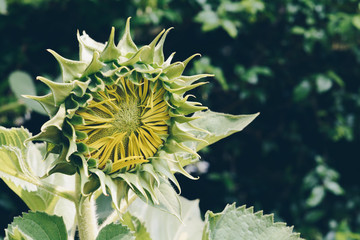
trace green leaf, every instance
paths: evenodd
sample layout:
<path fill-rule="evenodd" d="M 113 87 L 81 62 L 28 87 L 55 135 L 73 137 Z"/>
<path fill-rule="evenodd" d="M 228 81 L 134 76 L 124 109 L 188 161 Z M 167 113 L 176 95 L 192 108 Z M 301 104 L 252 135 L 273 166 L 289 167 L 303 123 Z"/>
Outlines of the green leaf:
<path fill-rule="evenodd" d="M 273 215 L 263 215 L 262 211 L 254 213 L 252 208 L 247 208 L 243 206 L 236 208 L 235 204 L 227 205 L 223 211 L 215 214 L 210 211 L 207 212 L 205 218 L 205 225 L 202 240 L 229 239 L 263 240 L 297 240 L 301 239 L 299 234 L 292 231 L 292 227 L 287 227 L 285 223 L 274 223 L 274 219 Z"/>
<path fill-rule="evenodd" d="M 205 142 L 199 142 L 196 148 L 197 151 L 230 135 L 237 132 L 242 130 L 256 118 L 259 114 L 259 113 L 247 115 L 235 115 L 213 112 L 209 110 L 204 112 L 198 112 L 194 114 L 194 117 L 201 117 L 188 123 L 184 123 L 183 125 L 191 124 L 193 126 L 204 130 L 206 131 L 199 131 L 193 134 L 198 138 L 207 141 Z"/>
<path fill-rule="evenodd" d="M 338 183 L 333 181 L 325 180 L 324 183 L 325 188 L 331 192 L 336 195 L 340 195 L 344 194 L 344 191 Z"/>
<path fill-rule="evenodd" d="M 17 186 L 19 186 L 23 189 L 30 191 L 36 190 L 36 186 L 32 183 L 37 182 L 37 178 L 29 173 L 29 167 L 25 161 L 26 157 L 25 156 L 27 147 L 23 143 L 30 135 L 28 131 L 23 128 L 18 128 L 6 129 L 0 126 L 0 165 L 2 166 L 0 169 L 0 176 L 5 182 L 9 181 L 13 182 Z"/>
<path fill-rule="evenodd" d="M 47 113 L 46 112 L 39 103 L 30 99 L 26 99 L 21 95 L 36 95 L 36 89 L 34 84 L 30 75 L 25 72 L 19 71 L 15 71 L 10 74 L 9 79 L 10 88 L 15 95 L 20 101 L 24 102 L 27 107 L 41 114 L 42 114 L 46 115 Z"/>
<path fill-rule="evenodd" d="M 325 196 L 325 190 L 323 186 L 315 186 L 317 187 L 313 188 L 311 193 L 309 197 L 306 202 L 307 205 L 311 207 L 317 206 L 322 201 Z"/>
<path fill-rule="evenodd" d="M 0 0 L 0 14 L 4 14 L 3 15 L 7 14 L 7 4 L 6 0 Z"/>
<path fill-rule="evenodd" d="M 199 74 L 198 76 L 202 76 L 200 75 L 204 73 L 210 73 L 214 75 L 201 75 L 205 77 L 210 76 L 214 76 L 214 78 L 218 81 L 222 88 L 222 89 L 226 91 L 229 90 L 229 86 L 224 75 L 223 70 L 219 67 L 212 65 L 210 58 L 206 56 L 204 56 L 194 62 L 194 66 L 193 68 L 195 72 Z"/>
<path fill-rule="evenodd" d="M 154 190 L 155 194 L 154 194 L 157 198 L 159 204 L 154 204 L 153 206 L 159 209 L 167 212 L 172 214 L 180 219 L 181 210 L 181 206 L 179 198 L 177 194 L 169 182 L 161 180 L 160 183 L 159 187 L 155 188 Z"/>
<path fill-rule="evenodd" d="M 309 82 L 310 81 L 304 80 L 302 82 L 295 87 L 293 94 L 294 101 L 298 102 L 304 99 L 310 94 L 311 90 L 311 86 Z"/>
<path fill-rule="evenodd" d="M 28 240 L 32 239 L 51 240 L 67 240 L 67 234 L 65 226 L 63 221 L 61 217 L 47 214 L 42 212 L 30 212 L 28 213 L 24 213 L 22 217 L 16 217 L 12 223 L 8 227 L 5 232 L 6 232 L 6 239 L 14 239 L 18 240 L 23 239 Z"/>
<path fill-rule="evenodd" d="M 116 224 L 112 223 L 104 227 L 99 233 L 96 239 L 97 240 L 134 240 L 135 238 L 133 234 L 131 232 L 129 228 L 120 224 Z"/>
<path fill-rule="evenodd" d="M 234 22 L 230 20 L 226 19 L 221 22 L 222 26 L 224 29 L 232 38 L 236 38 L 236 37 L 238 34 L 238 32 L 235 22 Z"/>
<path fill-rule="evenodd" d="M 46 150 L 45 144 L 34 144 L 31 142 L 24 144 L 24 141 L 32 135 L 24 128 L 17 128 L 7 129 L 0 126 L 0 166 L 0 176 L 5 183 L 24 201 L 31 210 L 36 211 L 41 211 L 52 214 L 62 215 L 69 230 L 73 225 L 75 217 L 75 207 L 74 203 L 67 199 L 61 197 L 55 193 L 51 192 L 51 189 L 63 190 L 69 192 L 74 191 L 75 181 L 75 177 L 62 174 L 55 174 L 43 179 L 39 179 L 46 174 L 52 162 L 56 159 L 50 154 L 46 161 L 43 161 Z"/>
<path fill-rule="evenodd" d="M 352 18 L 352 22 L 355 27 L 360 30 L 360 15 L 356 15 Z"/>
<path fill-rule="evenodd" d="M 158 240 L 165 240 L 172 239 L 170 240 L 190 239 L 192 240 L 201 239 L 202 231 L 204 224 L 201 218 L 200 213 L 199 204 L 199 200 L 188 200 L 180 196 L 181 208 L 181 221 L 173 215 L 153 207 L 138 199 L 133 202 L 129 207 L 129 211 L 132 216 L 136 216 L 140 221 L 144 222 L 146 228 L 150 235 L 151 239 Z"/>
<path fill-rule="evenodd" d="M 137 217 L 133 216 L 128 212 L 126 212 L 126 213 L 122 215 L 122 218 L 121 223 L 128 226 L 130 230 L 134 232 L 136 238 L 134 239 L 137 240 L 151 240 L 150 236 L 143 222 L 140 221 Z"/>
<path fill-rule="evenodd" d="M 316 84 L 318 93 L 323 93 L 329 90 L 332 86 L 332 80 L 326 76 L 324 75 L 318 75 L 316 78 Z"/>
<path fill-rule="evenodd" d="M 202 27 L 202 29 L 204 32 L 213 30 L 219 27 L 220 25 L 220 20 L 217 14 L 213 11 L 209 9 L 207 9 L 202 11 L 195 17 L 195 21 L 203 24 Z"/>

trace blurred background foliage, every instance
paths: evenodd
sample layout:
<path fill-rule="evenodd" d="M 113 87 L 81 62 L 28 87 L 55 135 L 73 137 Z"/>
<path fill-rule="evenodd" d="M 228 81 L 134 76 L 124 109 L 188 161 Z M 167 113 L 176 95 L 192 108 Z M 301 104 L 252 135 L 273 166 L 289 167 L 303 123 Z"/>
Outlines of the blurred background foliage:
<path fill-rule="evenodd" d="M 176 50 L 175 60 L 183 60 L 197 51 L 203 55 L 194 61 L 188 69 L 189 74 L 208 72 L 216 75 L 208 84 L 198 89 L 194 93 L 202 103 L 215 111 L 235 114 L 261 112 L 260 116 L 244 131 L 203 150 L 201 154 L 203 162 L 188 169 L 195 175 L 200 175 L 200 179 L 196 182 L 179 177 L 182 184 L 182 194 L 189 199 L 199 198 L 202 211 L 209 209 L 215 212 L 222 210 L 226 203 L 248 204 L 267 213 L 274 212 L 277 219 L 292 225 L 307 239 L 332 239 L 341 240 L 360 239 L 359 131 L 360 125 L 360 3 L 354 0 L 273 0 L 136 0 L 132 1 L 110 0 L 0 0 L 0 125 L 7 127 L 24 125 L 36 134 L 47 119 L 40 108 L 31 102 L 25 101 L 18 95 L 25 92 L 43 94 L 48 91 L 44 85 L 34 80 L 39 74 L 56 80 L 60 73 L 57 63 L 45 49 L 53 49 L 67 58 L 77 59 L 78 47 L 75 32 L 85 30 L 95 40 L 106 42 L 111 26 L 117 27 L 119 39 L 127 17 L 132 16 L 132 35 L 137 45 L 148 44 L 161 29 L 175 26 L 168 37 L 165 47 L 166 56 Z M 15 215 L 26 210 L 26 206 L 3 185 L 0 195 L 1 226 L 5 228 Z"/>

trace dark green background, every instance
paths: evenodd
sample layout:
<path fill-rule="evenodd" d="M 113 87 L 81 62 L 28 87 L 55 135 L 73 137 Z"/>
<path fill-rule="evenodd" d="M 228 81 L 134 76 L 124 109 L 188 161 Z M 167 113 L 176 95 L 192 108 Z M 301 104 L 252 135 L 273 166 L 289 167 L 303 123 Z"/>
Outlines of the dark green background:
<path fill-rule="evenodd" d="M 195 53 L 201 53 L 203 57 L 195 59 L 186 70 L 188 74 L 208 72 L 217 74 L 210 82 L 193 92 L 199 101 L 214 111 L 236 114 L 261 112 L 260 116 L 242 132 L 225 139 L 202 151 L 202 160 L 209 162 L 210 166 L 206 174 L 200 174 L 199 181 L 192 181 L 179 176 L 183 195 L 191 199 L 200 198 L 200 206 L 203 213 L 208 209 L 217 212 L 222 210 L 226 204 L 236 201 L 239 206 L 244 204 L 255 206 L 255 210 L 262 210 L 266 213 L 275 213 L 277 221 L 285 221 L 308 239 L 360 239 L 359 129 L 360 125 L 360 13 L 358 1 L 346 0 L 286 0 L 282 1 L 244 0 L 240 1 L 222 0 L 144 0 L 126 1 L 94 0 L 90 1 L 48 0 L 0 0 L 0 124 L 6 127 L 17 126 L 23 121 L 25 126 L 35 133 L 39 132 L 40 127 L 47 118 L 33 112 L 29 116 L 27 108 L 20 106 L 6 111 L 7 105 L 18 101 L 9 88 L 8 77 L 15 70 L 26 71 L 33 79 L 40 74 L 55 79 L 60 73 L 56 61 L 45 49 L 53 49 L 63 56 L 72 59 L 78 59 L 77 29 L 84 30 L 96 41 L 106 42 L 112 25 L 117 28 L 116 37 L 120 37 L 127 17 L 131 16 L 132 37 L 137 45 L 147 44 L 164 28 L 175 27 L 168 36 L 165 46 L 166 57 L 175 50 L 175 60 L 183 60 Z M 1 227 L 5 228 L 12 218 L 27 209 L 22 203 L 3 183 L 0 195 Z M 34 80 L 39 95 L 47 92 L 45 86 Z"/>

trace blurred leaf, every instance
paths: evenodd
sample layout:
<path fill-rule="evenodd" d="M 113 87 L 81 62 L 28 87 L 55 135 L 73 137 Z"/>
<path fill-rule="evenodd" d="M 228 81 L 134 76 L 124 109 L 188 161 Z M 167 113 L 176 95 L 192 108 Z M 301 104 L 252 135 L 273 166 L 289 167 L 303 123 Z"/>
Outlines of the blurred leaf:
<path fill-rule="evenodd" d="M 226 80 L 224 75 L 222 69 L 211 64 L 211 63 L 210 59 L 206 56 L 203 57 L 196 61 L 195 60 L 193 70 L 196 74 L 200 74 L 207 73 L 216 75 L 213 77 L 218 81 L 222 88 L 225 91 L 229 89 L 229 87 Z"/>
<path fill-rule="evenodd" d="M 292 33 L 294 34 L 303 35 L 305 33 L 305 29 L 302 27 L 298 26 L 294 26 L 291 30 Z"/>
<path fill-rule="evenodd" d="M 311 86 L 308 80 L 303 80 L 300 84 L 295 87 L 293 95 L 294 99 L 294 101 L 298 102 L 304 100 L 306 98 L 307 98 L 311 91 Z"/>
<path fill-rule="evenodd" d="M 325 190 L 323 186 L 317 186 L 313 188 L 311 194 L 307 200 L 306 199 L 306 204 L 310 207 L 314 207 L 320 204 L 320 203 L 323 199 L 325 196 Z"/>
<path fill-rule="evenodd" d="M 356 233 L 352 231 L 351 230 L 348 221 L 344 220 L 339 224 L 339 225 L 335 235 L 335 240 L 360 240 L 360 233 Z"/>
<path fill-rule="evenodd" d="M 209 9 L 208 9 L 200 12 L 194 19 L 196 22 L 201 23 L 202 23 L 202 30 L 206 32 L 206 31 L 210 31 L 215 29 L 219 27 L 221 23 L 220 18 L 219 20 L 217 13 Z"/>
<path fill-rule="evenodd" d="M 223 3 L 225 9 L 229 12 L 246 12 L 250 14 L 255 14 L 260 11 L 262 11 L 265 9 L 265 5 L 263 1 L 259 0 L 243 0 L 236 2 L 238 1 L 233 2 L 225 1 Z"/>
<path fill-rule="evenodd" d="M 324 181 L 324 184 L 325 188 L 331 192 L 336 195 L 340 195 L 344 194 L 344 191 L 337 182 L 331 181 Z"/>
<path fill-rule="evenodd" d="M 233 21 L 228 20 L 224 20 L 221 22 L 222 26 L 229 35 L 233 38 L 235 38 L 238 34 L 237 28 L 236 25 Z"/>
<path fill-rule="evenodd" d="M 0 0 L 0 14 L 4 14 L 3 15 L 7 14 L 7 4 L 6 0 Z"/>
<path fill-rule="evenodd" d="M 360 15 L 357 15 L 352 18 L 352 22 L 355 27 L 360 30 Z"/>
<path fill-rule="evenodd" d="M 316 78 L 316 84 L 318 93 L 323 93 L 329 90 L 332 86 L 332 80 L 326 76 L 324 75 L 318 75 Z"/>
<path fill-rule="evenodd" d="M 325 213 L 325 211 L 321 210 L 312 210 L 308 212 L 307 212 L 305 216 L 306 221 L 311 222 L 309 223 L 314 223 L 318 221 L 322 218 L 324 217 Z"/>
<path fill-rule="evenodd" d="M 342 78 L 333 71 L 328 71 L 327 74 L 327 76 L 336 82 L 340 87 L 344 87 L 345 85 L 345 83 Z"/>
<path fill-rule="evenodd" d="M 42 212 L 30 212 L 28 213 L 24 213 L 22 217 L 16 217 L 12 223 L 8 227 L 5 231 L 6 233 L 6 239 L 11 240 L 21 240 L 19 239 L 28 240 L 36 239 L 49 240 L 55 239 L 58 240 L 67 240 L 67 234 L 65 226 L 63 221 L 61 217 L 56 216 L 47 214 Z"/>
<path fill-rule="evenodd" d="M 259 0 L 242 0 L 240 3 L 242 4 L 244 8 L 248 13 L 255 14 L 260 11 L 263 11 L 265 8 L 265 3 L 263 1 Z"/>
<path fill-rule="evenodd" d="M 128 211 L 129 211 L 131 215 L 135 216 L 143 222 L 144 222 L 147 230 L 150 234 L 151 239 L 156 240 L 186 240 L 184 239 L 193 240 L 197 240 L 201 239 L 202 231 L 204 224 L 201 219 L 199 205 L 199 200 L 195 200 L 191 201 L 184 198 L 180 196 L 181 206 L 182 206 L 181 213 L 181 221 L 173 215 L 153 207 L 138 199 L 133 202 L 130 206 Z"/>
<path fill-rule="evenodd" d="M 96 240 L 135 240 L 135 237 L 131 232 L 129 228 L 120 224 L 119 224 L 112 223 L 102 228 L 97 237 Z"/>
<path fill-rule="evenodd" d="M 32 110 L 44 115 L 47 115 L 46 111 L 45 111 L 39 103 L 33 100 L 27 99 L 21 96 L 24 95 L 36 95 L 36 89 L 34 84 L 31 78 L 27 73 L 20 71 L 15 71 L 10 74 L 9 79 L 10 87 L 13 92 L 18 99 L 25 103 L 26 106 Z"/>
<path fill-rule="evenodd" d="M 240 78 L 251 84 L 257 84 L 259 79 L 259 75 L 267 76 L 271 76 L 272 74 L 271 70 L 269 68 L 261 66 L 255 66 L 251 67 L 248 69 L 243 68 L 243 70 L 241 70 L 241 67 L 243 66 L 237 66 L 236 72 L 239 74 Z M 243 74 L 240 73 L 243 72 Z"/>

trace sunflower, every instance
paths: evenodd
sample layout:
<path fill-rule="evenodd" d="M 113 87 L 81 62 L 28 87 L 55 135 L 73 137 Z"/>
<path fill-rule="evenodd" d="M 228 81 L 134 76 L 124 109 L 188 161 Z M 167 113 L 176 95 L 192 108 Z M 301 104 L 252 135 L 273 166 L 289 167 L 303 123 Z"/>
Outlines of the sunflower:
<path fill-rule="evenodd" d="M 170 118 L 169 113 L 169 107 L 164 100 L 165 89 L 160 87 L 155 84 L 153 92 L 150 88 L 149 80 L 145 79 L 138 86 L 123 78 L 118 78 L 119 85 L 116 84 L 106 87 L 105 91 L 101 91 L 97 92 L 99 98 L 91 100 L 86 108 L 81 109 L 76 113 L 84 119 L 85 123 L 74 128 L 86 134 L 88 138 L 78 141 L 87 145 L 91 150 L 88 156 L 99 160 L 98 168 L 103 169 L 111 169 L 110 174 L 122 170 L 129 171 L 135 168 L 136 165 L 149 161 L 148 159 L 154 156 L 158 149 L 162 146 L 168 135 L 169 129 L 167 122 Z M 107 168 L 107 164 L 112 167 Z"/>
<path fill-rule="evenodd" d="M 112 28 L 108 41 L 104 44 L 91 39 L 85 32 L 77 35 L 80 48 L 80 59 L 76 61 L 65 58 L 53 51 L 49 50 L 59 63 L 62 71 L 62 83 L 55 82 L 43 77 L 36 78 L 49 86 L 51 92 L 44 96 L 28 96 L 40 102 L 51 118 L 43 125 L 39 134 L 30 139 L 47 142 L 47 154 L 57 154 L 57 159 L 53 162 L 48 174 L 58 172 L 66 174 L 79 174 L 81 178 L 81 191 L 84 196 L 90 195 L 100 188 L 104 194 L 110 193 L 117 209 L 122 199 L 127 197 L 130 189 L 141 198 L 151 204 L 166 208 L 164 197 L 177 199 L 177 194 L 169 182 L 170 180 L 180 189 L 174 174 L 178 172 L 192 178 L 182 167 L 199 159 L 195 149 L 189 142 L 204 141 L 194 136 L 193 131 L 205 131 L 189 124 L 195 119 L 192 114 L 207 108 L 196 102 L 190 101 L 186 92 L 205 83 L 197 80 L 212 75 L 204 74 L 183 77 L 183 72 L 188 62 L 199 54 L 192 56 L 182 62 L 172 62 L 173 53 L 165 60 L 163 50 L 165 39 L 170 30 L 164 30 L 148 45 L 138 48 L 134 43 L 130 35 L 130 20 L 128 18 L 123 36 L 116 45 L 114 38 L 116 29 Z M 184 129 L 183 123 L 189 123 Z"/>

